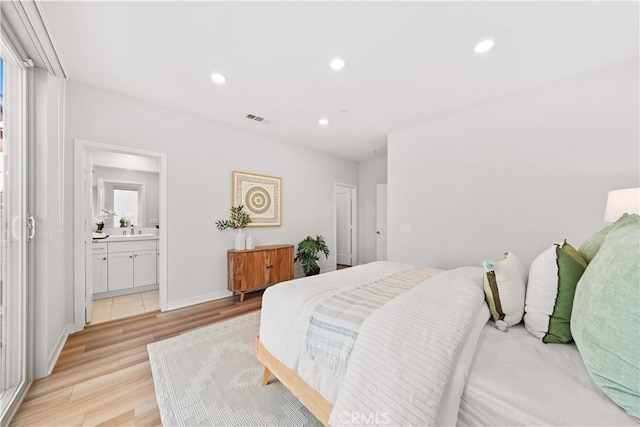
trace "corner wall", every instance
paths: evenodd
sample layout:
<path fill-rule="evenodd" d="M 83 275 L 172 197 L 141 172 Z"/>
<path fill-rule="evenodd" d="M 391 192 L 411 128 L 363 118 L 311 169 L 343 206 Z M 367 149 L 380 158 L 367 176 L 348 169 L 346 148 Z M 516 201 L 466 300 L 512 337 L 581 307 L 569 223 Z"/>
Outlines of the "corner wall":
<path fill-rule="evenodd" d="M 527 264 L 545 248 L 566 238 L 575 247 L 604 225 L 603 220 L 607 191 L 640 186 L 639 108 L 638 61 L 628 63 L 572 78 L 471 110 L 455 114 L 391 134 L 388 139 L 389 209 L 389 260 L 425 265 L 447 269 L 463 265 L 481 265 L 482 260 L 499 258 L 505 251 L 514 251 Z M 401 225 L 409 225 L 410 233 L 400 232 Z"/>

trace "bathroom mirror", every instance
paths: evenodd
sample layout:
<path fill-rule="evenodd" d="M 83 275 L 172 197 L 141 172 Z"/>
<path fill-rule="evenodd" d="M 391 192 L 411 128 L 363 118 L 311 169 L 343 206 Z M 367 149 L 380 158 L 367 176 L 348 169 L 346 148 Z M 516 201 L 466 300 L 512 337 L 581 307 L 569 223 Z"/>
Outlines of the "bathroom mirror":
<path fill-rule="evenodd" d="M 102 216 L 105 228 L 120 227 L 120 218 L 126 218 L 129 224 L 138 227 L 152 227 L 158 224 L 158 182 L 159 174 L 155 172 L 137 171 L 108 167 L 94 166 L 93 170 L 95 186 L 94 212 L 98 213 L 97 217 Z"/>

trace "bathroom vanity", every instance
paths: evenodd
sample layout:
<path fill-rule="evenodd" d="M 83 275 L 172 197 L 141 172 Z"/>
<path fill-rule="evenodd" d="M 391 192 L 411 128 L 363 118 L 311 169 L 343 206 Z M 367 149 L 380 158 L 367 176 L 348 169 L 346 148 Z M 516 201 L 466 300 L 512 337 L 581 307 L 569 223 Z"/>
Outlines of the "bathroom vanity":
<path fill-rule="evenodd" d="M 94 299 L 158 289 L 158 237 L 150 235 L 146 236 L 137 236 L 111 236 L 105 239 L 93 240 L 93 291 Z"/>

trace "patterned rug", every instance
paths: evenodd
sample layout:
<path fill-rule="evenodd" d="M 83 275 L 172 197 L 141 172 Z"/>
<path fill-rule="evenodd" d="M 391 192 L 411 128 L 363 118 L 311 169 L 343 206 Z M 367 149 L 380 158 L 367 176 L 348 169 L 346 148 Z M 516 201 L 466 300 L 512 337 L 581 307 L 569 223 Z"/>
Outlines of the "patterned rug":
<path fill-rule="evenodd" d="M 260 312 L 256 312 L 225 321 L 156 343 L 149 344 L 148 349 L 158 405 L 163 426 L 321 426 L 320 422 L 305 408 L 272 376 L 270 385 L 263 387 L 259 385 L 263 370 L 262 366 L 255 356 L 255 336 L 259 333 Z"/>

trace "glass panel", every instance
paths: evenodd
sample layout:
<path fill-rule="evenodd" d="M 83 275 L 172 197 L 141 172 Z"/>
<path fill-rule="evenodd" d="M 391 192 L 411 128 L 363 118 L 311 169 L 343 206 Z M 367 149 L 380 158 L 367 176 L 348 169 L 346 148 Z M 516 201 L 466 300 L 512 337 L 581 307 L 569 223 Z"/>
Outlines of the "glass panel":
<path fill-rule="evenodd" d="M 1 63 L 1 101 L 0 106 L 2 110 L 0 144 L 0 325 L 0 403 L 0 421 L 3 421 L 20 390 L 24 390 L 26 382 L 26 282 L 26 189 L 25 185 L 26 159 L 23 107 L 25 80 L 25 72 L 5 56 Z"/>

